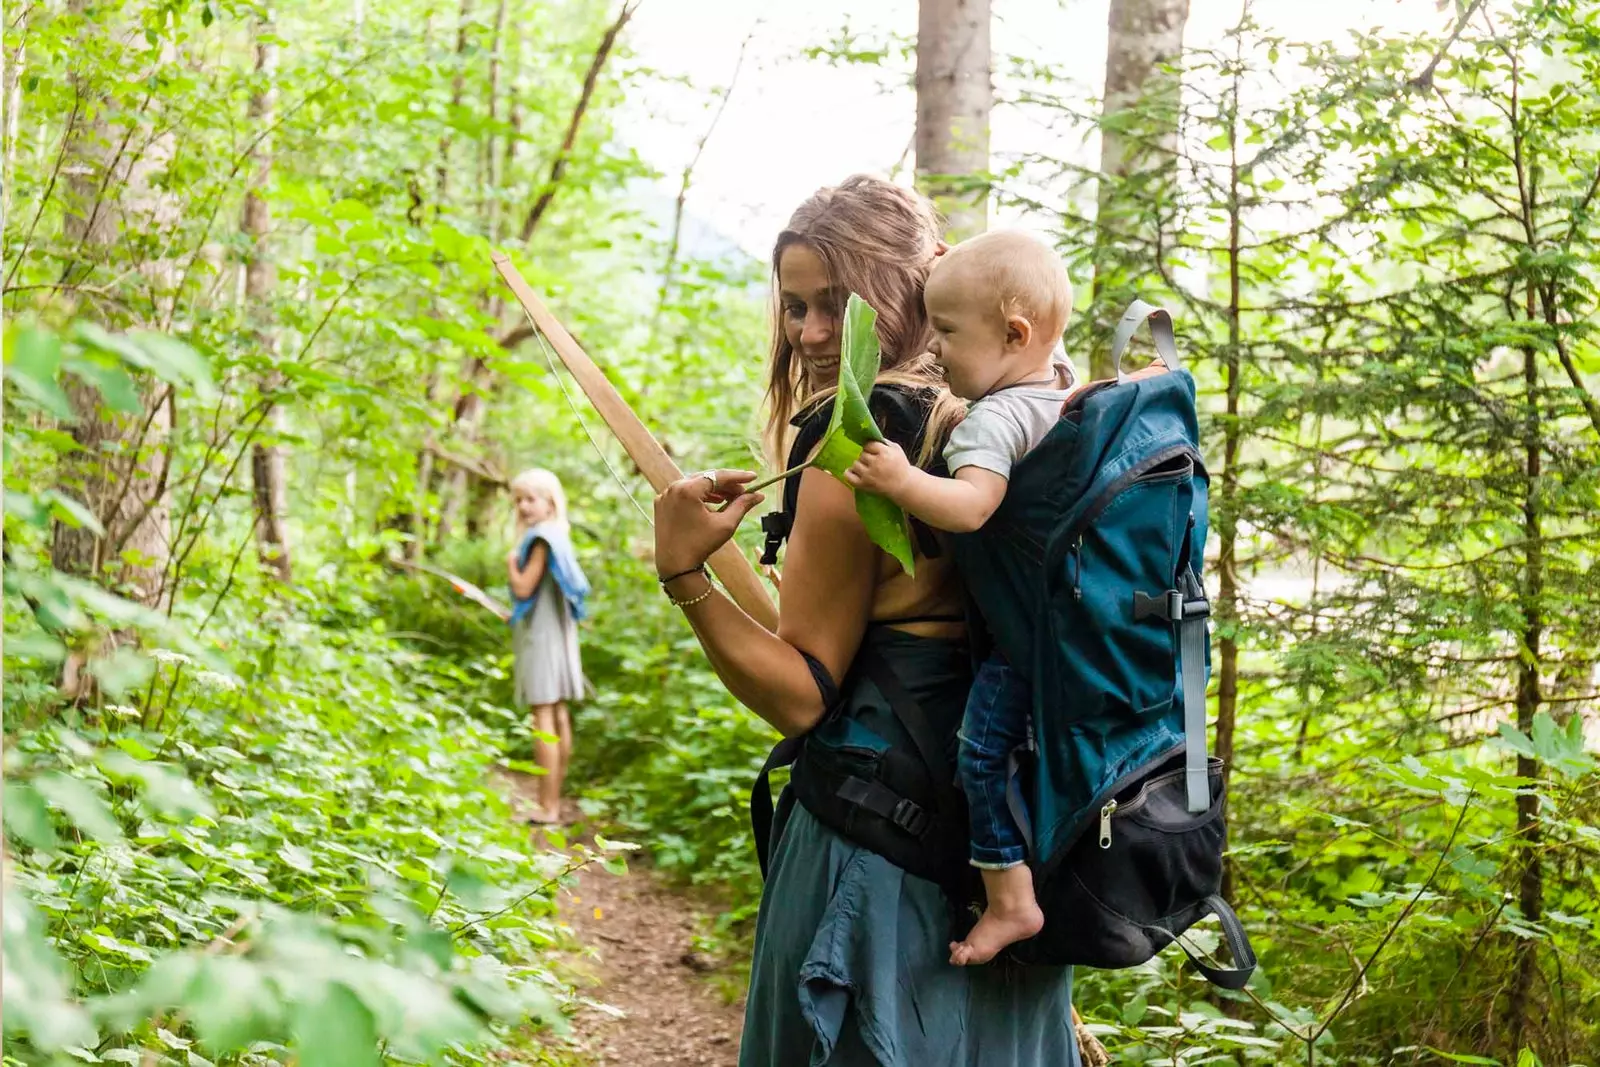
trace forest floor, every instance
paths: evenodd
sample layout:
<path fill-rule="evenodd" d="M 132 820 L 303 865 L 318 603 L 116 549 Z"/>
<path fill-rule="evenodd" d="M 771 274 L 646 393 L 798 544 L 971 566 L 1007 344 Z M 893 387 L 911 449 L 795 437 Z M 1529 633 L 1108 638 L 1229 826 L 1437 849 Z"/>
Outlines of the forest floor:
<path fill-rule="evenodd" d="M 571 928 L 581 948 L 563 958 L 563 968 L 589 1002 L 571 1019 L 571 1043 L 585 1067 L 652 1065 L 663 1067 L 735 1067 L 742 1025 L 742 1003 L 729 998 L 730 981 L 717 982 L 719 964 L 696 947 L 696 934 L 714 906 L 679 889 L 633 858 L 627 876 L 617 877 L 593 865 L 579 870 L 571 887 L 562 890 L 558 901 L 562 918 Z M 534 778 L 505 772 L 497 776 L 519 812 L 531 802 Z M 591 832 L 574 804 L 563 811 L 572 840 L 586 839 Z"/>

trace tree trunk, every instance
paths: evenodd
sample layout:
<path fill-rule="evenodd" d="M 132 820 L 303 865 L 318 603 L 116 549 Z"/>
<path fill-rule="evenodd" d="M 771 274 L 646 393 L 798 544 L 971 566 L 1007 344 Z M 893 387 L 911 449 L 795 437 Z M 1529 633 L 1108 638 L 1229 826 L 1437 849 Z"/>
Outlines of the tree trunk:
<path fill-rule="evenodd" d="M 915 81 L 917 99 L 916 164 L 919 186 L 933 198 L 947 218 L 950 239 L 957 240 L 983 232 L 987 227 L 990 115 L 993 96 L 991 79 L 990 0 L 920 0 Z"/>
<path fill-rule="evenodd" d="M 495 133 L 498 113 L 507 5 L 507 0 L 499 0 L 494 23 L 488 72 L 487 103 L 488 129 L 484 137 L 482 161 L 482 183 L 481 212 L 483 219 L 483 232 L 493 239 L 498 230 L 498 218 L 500 194 L 500 176 L 498 172 Z"/>
<path fill-rule="evenodd" d="M 256 344 L 275 358 L 277 346 L 270 305 L 276 285 L 276 271 L 269 244 L 271 224 L 270 207 L 264 195 L 274 161 L 268 138 L 262 137 L 250 154 L 254 172 L 244 200 L 242 230 L 249 243 L 245 268 L 246 316 L 253 321 Z M 284 448 L 277 440 L 282 431 L 282 409 L 269 399 L 272 406 L 264 427 L 267 440 L 253 445 L 251 468 L 257 544 L 260 560 L 285 584 L 292 580 L 290 548 L 285 525 L 286 497 Z M 274 120 L 276 48 L 270 39 L 271 21 L 263 21 L 256 26 L 255 65 L 256 82 L 248 103 L 249 126 L 258 132 L 270 128 Z M 274 369 L 262 384 L 269 393 L 281 387 L 282 375 Z"/>
<path fill-rule="evenodd" d="M 481 391 L 489 387 L 489 369 L 481 359 L 472 358 L 463 369 L 464 383 L 453 410 L 452 442 L 464 445 L 476 443 L 486 401 Z M 460 464 L 447 464 L 444 473 L 435 543 L 442 546 L 455 531 L 468 507 L 473 473 Z"/>
<path fill-rule="evenodd" d="M 451 125 L 462 107 L 464 90 L 466 56 L 472 12 L 472 0 L 461 0 L 458 18 L 457 37 L 455 56 L 456 67 L 452 85 L 450 109 L 446 117 L 446 132 L 440 137 L 436 179 L 436 193 L 435 216 L 440 215 L 444 210 L 449 185 L 450 159 L 452 140 Z"/>
<path fill-rule="evenodd" d="M 77 416 L 71 435 L 80 448 L 63 472 L 64 489 L 82 501 L 95 515 L 106 533 L 102 536 L 87 528 L 55 524 L 51 563 L 59 571 L 97 579 L 132 600 L 158 608 L 163 602 L 165 572 L 170 554 L 170 502 L 167 491 L 170 458 L 166 451 L 172 423 L 172 398 L 169 390 L 140 390 L 148 411 L 137 417 L 114 416 L 102 409 L 96 389 L 73 380 L 64 387 Z"/>
<path fill-rule="evenodd" d="M 625 0 L 616 18 L 606 30 L 597 46 L 583 79 L 578 99 L 571 114 L 562 142 L 556 151 L 541 190 L 523 220 L 518 233 L 519 243 L 528 244 L 560 187 L 579 132 L 602 73 L 618 39 L 636 11 L 641 0 Z"/>
<path fill-rule="evenodd" d="M 164 601 L 164 577 L 170 553 L 170 503 L 167 490 L 170 456 L 167 450 L 173 411 L 172 391 L 161 386 L 140 390 L 146 411 L 133 417 L 115 416 L 101 408 L 98 391 L 73 378 L 65 387 L 76 415 L 71 435 L 81 447 L 63 467 L 64 489 L 81 499 L 97 517 L 105 533 L 57 522 L 53 532 L 52 563 L 59 570 L 100 580 L 138 602 L 157 607 Z M 149 173 L 164 160 L 161 142 L 151 144 L 142 156 L 126 151 L 127 137 L 115 145 L 104 104 L 93 85 L 75 73 L 73 83 L 88 118 L 66 131 L 63 231 L 66 246 L 75 250 L 64 272 L 71 272 L 77 263 L 99 264 L 113 255 L 121 232 L 124 210 L 163 223 L 167 206 L 149 186 Z M 70 0 L 68 11 L 83 16 L 89 0 Z M 117 29 L 99 26 L 85 32 L 116 33 Z"/>
<path fill-rule="evenodd" d="M 1216 619 L 1223 631 L 1219 643 L 1218 704 L 1216 731 L 1216 754 L 1223 762 L 1223 781 L 1225 791 L 1231 776 L 1238 697 L 1239 649 L 1235 628 L 1238 620 L 1239 588 L 1237 562 L 1240 431 L 1239 419 L 1242 384 L 1240 357 L 1241 333 L 1241 207 L 1239 191 L 1238 124 L 1240 77 L 1235 72 L 1228 116 L 1230 159 L 1228 203 L 1229 223 L 1228 269 L 1229 273 L 1228 342 L 1223 362 L 1226 397 L 1226 411 L 1218 529 L 1220 585 Z M 1224 899 L 1233 899 L 1234 866 L 1231 860 L 1225 864 L 1221 889 Z"/>
<path fill-rule="evenodd" d="M 419 455 L 415 488 L 410 512 L 399 517 L 397 526 L 411 536 L 404 546 L 404 558 L 410 562 L 418 562 L 422 557 L 426 536 L 428 495 L 431 491 L 435 466 L 433 451 L 424 448 Z"/>
<path fill-rule="evenodd" d="M 458 395 L 453 411 L 454 431 L 464 439 L 474 438 L 483 400 L 475 389 L 481 366 L 481 360 L 469 356 L 463 363 L 464 386 Z M 467 488 L 465 473 L 452 466 L 446 466 L 441 487 L 437 528 L 433 537 L 441 545 L 449 535 L 463 506 Z M 473 0 L 461 0 L 456 56 L 457 67 L 452 93 L 452 113 L 460 109 L 463 99 L 468 28 Z M 439 145 L 438 211 L 442 211 L 448 186 L 447 178 L 449 163 L 450 140 L 448 134 Z M 426 491 L 432 485 L 436 466 L 430 453 L 424 469 L 419 470 L 419 484 L 425 500 Z M 426 539 L 425 524 L 419 520 L 414 531 L 416 548 L 420 552 Z M 492 117 L 494 105 L 493 92 L 499 74 L 496 69 L 491 75 L 489 107 Z M 495 45 L 498 50 L 498 26 Z"/>
<path fill-rule="evenodd" d="M 1524 350 L 1525 418 L 1523 440 L 1525 482 L 1523 504 L 1524 569 L 1521 600 L 1522 628 L 1517 666 L 1516 709 L 1517 728 L 1528 736 L 1541 703 L 1540 676 L 1542 661 L 1544 571 L 1541 509 L 1542 429 L 1538 404 L 1539 374 L 1537 350 L 1530 346 Z M 1543 875 L 1540 859 L 1542 834 L 1538 816 L 1539 798 L 1535 789 L 1522 789 L 1516 796 L 1516 846 L 1518 881 L 1518 906 L 1526 923 L 1538 923 L 1542 917 Z M 1530 1000 L 1538 970 L 1538 940 L 1531 938 L 1515 938 L 1516 965 L 1508 995 L 1507 1028 L 1512 1053 L 1523 1047 L 1529 1023 Z M 1518 755 L 1516 776 L 1534 781 L 1541 771 L 1536 758 Z M 1528 298 L 1529 316 L 1534 317 L 1531 285 Z"/>
<path fill-rule="evenodd" d="M 1112 326 L 1160 254 L 1163 223 L 1175 184 L 1180 82 L 1163 68 L 1180 57 L 1190 0 L 1110 0 L 1103 117 L 1116 120 L 1102 125 L 1092 312 L 1097 322 L 1096 343 L 1091 356 L 1091 375 L 1096 379 L 1112 377 L 1109 343 Z"/>
<path fill-rule="evenodd" d="M 469 539 L 478 540 L 494 533 L 502 517 L 500 513 L 500 486 L 486 478 L 474 478 L 471 484 L 471 499 L 468 506 L 466 524 L 466 533 Z"/>
<path fill-rule="evenodd" d="M 516 60 L 508 94 L 507 126 L 498 173 L 500 182 L 509 187 L 514 186 L 518 155 L 524 126 L 523 91 L 524 79 L 522 73 L 524 67 L 521 61 L 524 49 L 522 36 L 513 34 Z M 504 214 L 496 212 L 496 228 L 491 234 L 491 239 L 497 243 L 504 237 Z"/>
<path fill-rule="evenodd" d="M 14 53 L 6 57 L 3 81 L 0 96 L 4 103 L 3 149 L 3 168 L 0 172 L 0 224 L 10 217 L 10 207 L 15 170 L 15 161 L 20 128 L 22 73 L 25 62 L 25 44 L 19 44 Z M 28 28 L 25 20 L 21 38 L 26 41 Z"/>

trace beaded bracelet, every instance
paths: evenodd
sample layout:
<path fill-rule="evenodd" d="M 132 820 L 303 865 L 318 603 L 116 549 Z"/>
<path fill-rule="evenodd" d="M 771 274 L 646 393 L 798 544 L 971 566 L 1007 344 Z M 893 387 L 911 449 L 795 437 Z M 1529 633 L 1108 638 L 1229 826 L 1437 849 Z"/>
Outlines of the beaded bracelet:
<path fill-rule="evenodd" d="M 715 586 L 708 583 L 707 589 L 700 594 L 687 600 L 680 601 L 672 597 L 670 593 L 667 594 L 670 603 L 674 606 L 681 609 L 700 603 L 709 598 L 715 590 Z"/>

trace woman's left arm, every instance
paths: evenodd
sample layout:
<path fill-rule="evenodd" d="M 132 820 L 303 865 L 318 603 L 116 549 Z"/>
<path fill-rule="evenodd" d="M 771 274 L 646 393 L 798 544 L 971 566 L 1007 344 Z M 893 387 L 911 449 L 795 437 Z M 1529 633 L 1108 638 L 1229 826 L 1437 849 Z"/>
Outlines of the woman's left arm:
<path fill-rule="evenodd" d="M 531 597 L 542 579 L 547 565 L 549 549 L 547 543 L 543 539 L 535 541 L 525 567 L 519 567 L 517 557 L 520 546 L 514 547 L 508 556 L 508 567 L 511 590 L 517 599 L 522 600 Z"/>

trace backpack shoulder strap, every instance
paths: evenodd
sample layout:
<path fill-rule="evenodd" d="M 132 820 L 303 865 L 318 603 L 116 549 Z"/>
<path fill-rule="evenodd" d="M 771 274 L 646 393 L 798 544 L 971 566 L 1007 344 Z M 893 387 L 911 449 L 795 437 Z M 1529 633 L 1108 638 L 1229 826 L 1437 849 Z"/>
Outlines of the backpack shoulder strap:
<path fill-rule="evenodd" d="M 766 539 L 759 563 L 767 567 L 778 563 L 778 552 L 792 530 L 794 516 L 797 509 L 800 475 L 794 474 L 784 480 L 781 508 L 762 517 L 761 524 Z M 832 401 L 805 408 L 790 423 L 799 428 L 785 461 L 785 470 L 797 466 L 816 448 L 826 430 L 831 417 Z"/>
<path fill-rule="evenodd" d="M 770 785 L 770 775 L 773 770 L 792 765 L 799 757 L 807 734 L 785 737 L 774 746 L 753 784 L 749 804 L 752 832 L 762 876 L 766 877 L 770 858 L 771 836 L 775 820 Z M 824 707 L 824 717 L 832 714 L 839 704 L 841 695 L 839 686 L 822 663 L 802 650 L 797 650 L 804 660 L 818 688 Z"/>

